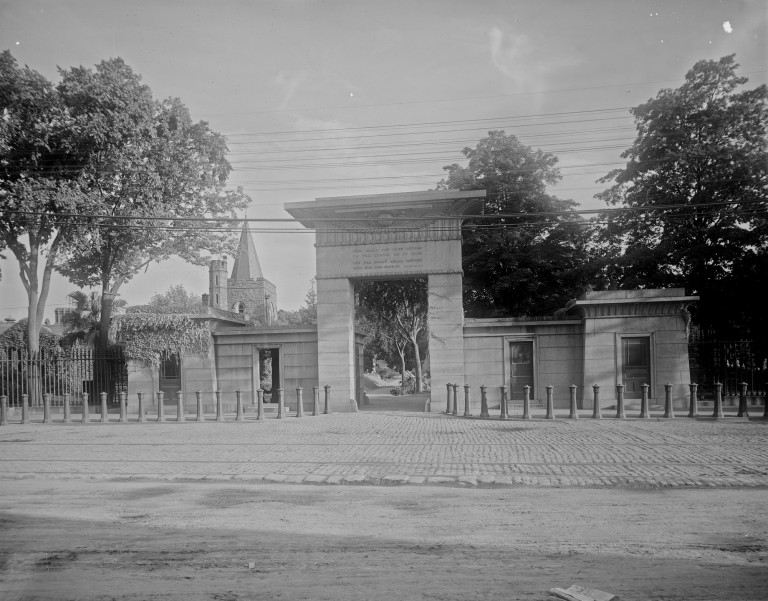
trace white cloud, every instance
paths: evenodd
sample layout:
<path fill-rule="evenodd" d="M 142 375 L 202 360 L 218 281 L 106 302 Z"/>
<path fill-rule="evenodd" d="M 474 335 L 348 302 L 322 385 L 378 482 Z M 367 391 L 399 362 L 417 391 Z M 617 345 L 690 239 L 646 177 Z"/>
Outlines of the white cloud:
<path fill-rule="evenodd" d="M 733 29 L 730 23 L 730 21 L 727 21 L 723 22 L 723 28 L 726 33 L 732 33 Z"/>

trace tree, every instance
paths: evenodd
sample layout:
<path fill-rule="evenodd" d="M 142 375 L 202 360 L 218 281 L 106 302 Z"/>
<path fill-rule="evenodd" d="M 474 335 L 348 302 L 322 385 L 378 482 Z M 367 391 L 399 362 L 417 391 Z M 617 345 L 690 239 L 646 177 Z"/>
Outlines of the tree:
<path fill-rule="evenodd" d="M 748 337 L 763 338 L 768 328 L 759 296 L 748 294 L 764 275 L 768 257 L 768 229 L 766 222 L 768 171 L 768 90 L 764 84 L 752 90 L 741 90 L 747 79 L 738 75 L 734 55 L 715 60 L 701 60 L 694 65 L 679 88 L 661 90 L 655 97 L 631 110 L 638 130 L 634 144 L 622 154 L 627 166 L 610 172 L 599 181 L 615 183 L 598 196 L 608 204 L 632 210 L 603 216 L 608 222 L 601 236 L 606 254 L 613 257 L 604 270 L 611 284 L 618 287 L 685 287 L 689 293 L 702 295 L 696 319 L 725 338 Z"/>
<path fill-rule="evenodd" d="M 57 270 L 81 287 L 100 287 L 102 302 L 99 344 L 106 346 L 113 302 L 122 285 L 150 265 L 176 255 L 196 264 L 205 264 L 212 254 L 232 252 L 236 239 L 228 223 L 216 225 L 204 219 L 221 218 L 236 219 L 237 210 L 245 208 L 250 200 L 240 191 L 226 191 L 225 186 L 231 168 L 226 159 L 227 147 L 223 136 L 211 130 L 206 122 L 193 123 L 188 110 L 178 99 L 155 101 L 150 90 L 121 58 L 100 62 L 93 70 L 79 67 L 63 72 L 58 92 L 74 121 L 78 135 L 73 143 L 84 164 L 83 186 L 88 200 L 88 210 L 76 237 L 67 246 L 66 260 L 58 263 Z"/>
<path fill-rule="evenodd" d="M 278 310 L 278 325 L 305 326 L 315 326 L 317 323 L 317 295 L 313 285 L 307 292 L 305 296 L 305 305 L 296 311 Z"/>
<path fill-rule="evenodd" d="M 403 366 L 403 377 L 405 370 L 405 347 L 401 343 L 401 339 L 409 342 L 414 354 L 414 367 L 416 382 L 416 391 L 421 393 L 422 387 L 420 336 L 426 332 L 428 312 L 428 296 L 424 280 L 415 280 L 396 281 L 368 281 L 357 284 L 355 288 L 356 300 L 364 315 L 368 315 L 373 323 L 379 323 L 379 329 L 384 335 L 389 337 L 398 348 Z M 384 326 L 379 322 L 384 320 Z"/>
<path fill-rule="evenodd" d="M 70 143 L 74 121 L 51 83 L 40 74 L 28 67 L 20 68 L 8 50 L 0 53 L 0 206 L 0 251 L 7 247 L 18 261 L 21 279 L 27 293 L 28 305 L 27 349 L 33 353 L 37 351 L 52 272 L 64 245 L 74 234 L 73 219 L 68 216 L 81 210 L 83 202 L 80 186 L 80 165 Z"/>
<path fill-rule="evenodd" d="M 203 307 L 201 295 L 196 295 L 187 291 L 183 285 L 171 286 L 165 293 L 157 293 L 152 296 L 149 302 L 149 306 L 161 312 L 170 313 L 201 314 L 205 312 L 205 308 Z"/>
<path fill-rule="evenodd" d="M 67 296 L 75 305 L 63 314 L 62 321 L 67 339 L 85 338 L 91 345 L 96 339 L 100 325 L 101 300 L 98 294 L 93 293 L 87 294 L 82 291 L 74 291 Z M 127 303 L 122 299 L 117 299 L 113 305 L 114 309 L 124 309 Z"/>
<path fill-rule="evenodd" d="M 588 245 L 591 228 L 574 213 L 569 213 L 577 204 L 572 201 L 559 199 L 546 193 L 546 186 L 556 183 L 560 178 L 556 156 L 522 145 L 515 136 L 493 130 L 473 148 L 464 148 L 463 153 L 469 160 L 466 168 L 455 164 L 443 168 L 449 175 L 438 184 L 438 189 L 486 190 L 486 199 L 482 214 L 486 216 L 499 215 L 496 219 L 468 220 L 462 230 L 465 312 L 472 317 L 549 314 L 562 307 L 585 288 L 590 274 Z M 530 215 L 551 212 L 562 213 L 558 215 Z"/>

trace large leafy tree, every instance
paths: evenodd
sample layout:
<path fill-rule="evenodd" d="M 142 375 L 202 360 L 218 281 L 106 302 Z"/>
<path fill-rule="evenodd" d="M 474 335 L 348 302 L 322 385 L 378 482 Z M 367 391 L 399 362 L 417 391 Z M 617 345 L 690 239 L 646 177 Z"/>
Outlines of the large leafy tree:
<path fill-rule="evenodd" d="M 414 355 L 414 367 L 417 393 L 422 391 L 421 343 L 427 331 L 428 305 L 427 283 L 418 279 L 397 281 L 367 281 L 358 283 L 355 288 L 356 302 L 362 315 L 366 316 L 384 338 L 390 340 L 400 355 L 404 373 L 405 349 L 404 340 L 409 345 Z"/>
<path fill-rule="evenodd" d="M 748 79 L 738 75 L 734 55 L 715 60 L 701 60 L 694 65 L 679 88 L 661 90 L 655 97 L 631 110 L 637 125 L 637 140 L 621 156 L 627 160 L 626 166 L 608 173 L 601 181 L 614 184 L 599 196 L 609 205 L 631 210 L 604 216 L 608 223 L 601 235 L 608 261 L 605 272 L 610 282 L 618 288 L 684 286 L 689 293 L 701 294 L 697 319 L 720 338 L 763 337 L 768 328 L 759 296 L 749 292 L 764 278 L 768 264 L 768 228 L 766 224 L 768 191 L 768 90 L 765 85 L 752 89 L 741 89 Z"/>
<path fill-rule="evenodd" d="M 26 347 L 32 352 L 37 352 L 52 272 L 63 247 L 74 233 L 73 220 L 67 216 L 82 209 L 83 199 L 80 189 L 80 163 L 70 144 L 74 121 L 51 83 L 39 73 L 27 67 L 20 67 L 8 50 L 0 53 L 0 250 L 8 249 L 18 261 L 20 277 L 27 293 L 28 306 Z"/>
<path fill-rule="evenodd" d="M 438 185 L 439 189 L 486 190 L 486 200 L 482 211 L 484 219 L 466 221 L 463 231 L 464 308 L 468 316 L 477 317 L 537 315 L 552 313 L 585 289 L 589 274 L 588 250 L 589 228 L 572 210 L 577 203 L 559 199 L 547 193 L 547 185 L 555 184 L 560 178 L 555 155 L 525 146 L 513 135 L 493 130 L 473 148 L 464 148 L 463 153 L 468 160 L 466 168 L 456 164 L 443 167 L 448 175 Z"/>
<path fill-rule="evenodd" d="M 193 122 L 187 109 L 177 98 L 160 101 L 153 98 L 151 91 L 121 58 L 101 62 L 92 69 L 79 67 L 64 71 L 57 90 L 75 123 L 77 134 L 74 143 L 84 165 L 82 184 L 88 198 L 88 213 L 83 215 L 78 235 L 67 248 L 66 260 L 60 262 L 57 269 L 80 287 L 100 287 L 102 301 L 99 345 L 106 345 L 113 302 L 121 286 L 154 262 L 159 262 L 175 255 L 197 264 L 204 264 L 212 255 L 230 251 L 236 241 L 228 224 L 214 226 L 203 219 L 221 217 L 236 219 L 237 211 L 246 207 L 249 199 L 240 191 L 224 190 L 231 168 L 226 158 L 227 148 L 224 137 L 214 131 L 204 122 Z"/>

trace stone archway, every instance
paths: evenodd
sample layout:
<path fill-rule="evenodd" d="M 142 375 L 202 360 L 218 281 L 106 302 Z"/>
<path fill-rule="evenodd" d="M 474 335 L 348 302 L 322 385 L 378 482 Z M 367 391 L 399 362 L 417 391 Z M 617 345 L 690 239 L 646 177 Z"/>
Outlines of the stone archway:
<path fill-rule="evenodd" d="M 348 197 L 319 198 L 311 202 L 287 203 L 284 209 L 306 227 L 316 229 L 318 361 L 319 383 L 332 385 L 333 410 L 349 410 L 349 398 L 355 397 L 354 283 L 357 279 L 426 277 L 428 282 L 430 342 L 429 351 L 432 382 L 446 382 L 462 379 L 464 371 L 461 232 L 463 217 L 479 211 L 486 191 L 463 191 L 449 190 Z M 440 403 L 431 402 L 432 411 L 440 410 Z M 439 389 L 432 392 L 442 398 Z"/>

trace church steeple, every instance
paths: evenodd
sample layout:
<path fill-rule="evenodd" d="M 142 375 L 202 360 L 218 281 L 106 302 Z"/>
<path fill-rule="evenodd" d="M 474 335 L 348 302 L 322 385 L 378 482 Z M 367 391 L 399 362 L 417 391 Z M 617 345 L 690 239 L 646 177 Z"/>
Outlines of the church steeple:
<path fill-rule="evenodd" d="M 264 278 L 259 261 L 247 221 L 244 220 L 237 252 L 236 251 L 234 264 L 231 278 L 233 281 L 254 280 Z"/>

